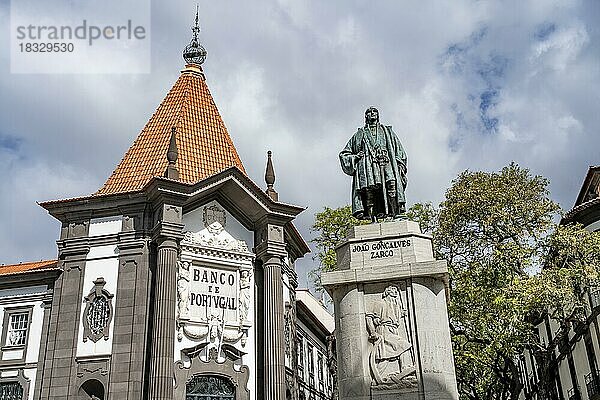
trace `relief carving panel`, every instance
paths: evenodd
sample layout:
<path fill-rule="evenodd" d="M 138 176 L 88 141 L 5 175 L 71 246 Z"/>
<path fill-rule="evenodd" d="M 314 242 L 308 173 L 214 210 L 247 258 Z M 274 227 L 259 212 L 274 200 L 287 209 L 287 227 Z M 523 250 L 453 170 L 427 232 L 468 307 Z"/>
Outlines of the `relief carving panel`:
<path fill-rule="evenodd" d="M 400 389 L 417 387 L 417 377 L 415 365 L 415 357 L 413 345 L 413 339 L 410 327 L 409 312 L 405 302 L 405 295 L 397 285 L 392 284 L 387 286 L 379 295 L 371 297 L 371 302 L 367 306 L 366 323 L 370 341 L 369 364 L 372 377 L 372 386 L 380 388 Z"/>

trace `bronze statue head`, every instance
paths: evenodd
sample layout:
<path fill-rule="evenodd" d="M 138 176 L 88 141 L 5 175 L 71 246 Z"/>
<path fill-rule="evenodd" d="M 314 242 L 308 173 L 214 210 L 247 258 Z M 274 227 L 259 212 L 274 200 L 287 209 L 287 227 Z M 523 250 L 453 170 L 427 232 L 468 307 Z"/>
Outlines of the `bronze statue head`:
<path fill-rule="evenodd" d="M 371 125 L 375 123 L 379 123 L 379 113 L 378 109 L 372 106 L 365 111 L 365 124 L 367 125 Z"/>

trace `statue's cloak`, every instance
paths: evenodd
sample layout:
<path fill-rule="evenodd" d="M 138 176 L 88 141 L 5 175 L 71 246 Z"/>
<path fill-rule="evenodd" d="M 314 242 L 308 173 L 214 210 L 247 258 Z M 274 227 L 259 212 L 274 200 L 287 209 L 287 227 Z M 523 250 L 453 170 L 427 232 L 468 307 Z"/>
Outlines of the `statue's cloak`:
<path fill-rule="evenodd" d="M 404 318 L 406 311 L 389 301 L 384 300 L 378 304 L 372 315 L 377 322 L 376 330 L 380 338 L 374 345 L 375 357 L 376 361 L 397 359 L 405 352 L 413 346 L 408 340 L 408 332 Z"/>
<path fill-rule="evenodd" d="M 376 162 L 373 146 L 368 137 L 370 133 L 363 127 L 359 127 L 340 154 L 340 161 L 343 172 L 353 177 L 352 190 L 352 211 L 354 216 L 360 218 L 364 213 L 364 206 L 361 198 L 360 191 L 369 188 L 381 188 L 381 174 L 375 170 L 379 168 Z M 407 159 L 406 154 L 398 138 L 390 126 L 380 125 L 382 129 L 390 162 L 387 166 L 389 173 L 385 172 L 386 177 L 392 173 L 396 181 L 396 199 L 399 205 L 405 203 L 405 190 L 407 182 L 406 175 L 406 168 Z M 361 159 L 357 155 L 361 151 L 365 153 Z"/>

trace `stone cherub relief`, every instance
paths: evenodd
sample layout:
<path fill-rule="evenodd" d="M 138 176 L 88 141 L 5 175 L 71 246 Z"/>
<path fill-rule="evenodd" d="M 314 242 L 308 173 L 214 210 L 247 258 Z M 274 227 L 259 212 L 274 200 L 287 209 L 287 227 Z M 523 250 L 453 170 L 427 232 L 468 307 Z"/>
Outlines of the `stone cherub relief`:
<path fill-rule="evenodd" d="M 190 273 L 190 265 L 192 264 L 188 261 L 178 261 L 178 274 L 177 281 L 178 301 L 178 305 L 177 309 L 179 318 L 186 317 L 188 316 L 189 308 L 189 295 Z"/>
<path fill-rule="evenodd" d="M 417 383 L 413 349 L 408 328 L 407 317 L 407 311 L 404 307 L 400 293 L 396 286 L 390 285 L 383 292 L 382 299 L 376 302 L 371 313 L 367 313 L 366 318 L 367 329 L 369 336 L 369 340 L 373 345 L 369 357 L 369 363 L 373 379 L 372 386 L 379 386 L 399 388 L 409 388 L 416 387 Z"/>
<path fill-rule="evenodd" d="M 238 306 L 239 314 L 239 321 L 242 325 L 247 319 L 248 314 L 251 303 L 251 276 L 252 272 L 249 270 L 240 270 L 239 287 L 239 302 Z"/>

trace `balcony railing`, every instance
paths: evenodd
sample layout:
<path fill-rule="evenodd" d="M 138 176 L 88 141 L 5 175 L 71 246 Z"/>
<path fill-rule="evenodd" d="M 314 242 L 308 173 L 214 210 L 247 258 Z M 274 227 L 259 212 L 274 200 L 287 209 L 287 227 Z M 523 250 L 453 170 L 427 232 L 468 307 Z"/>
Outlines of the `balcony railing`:
<path fill-rule="evenodd" d="M 572 388 L 568 390 L 567 395 L 568 396 L 568 400 L 581 400 L 581 396 L 579 392 L 580 391 L 576 389 L 578 388 Z"/>
<path fill-rule="evenodd" d="M 598 376 L 598 371 L 596 374 L 590 373 L 586 375 L 584 377 L 588 395 L 589 398 L 592 399 L 596 396 L 596 398 L 600 398 L 600 384 Z"/>
<path fill-rule="evenodd" d="M 591 306 L 592 310 L 599 306 L 600 306 L 600 288 L 595 288 L 591 289 L 590 294 Z"/>

